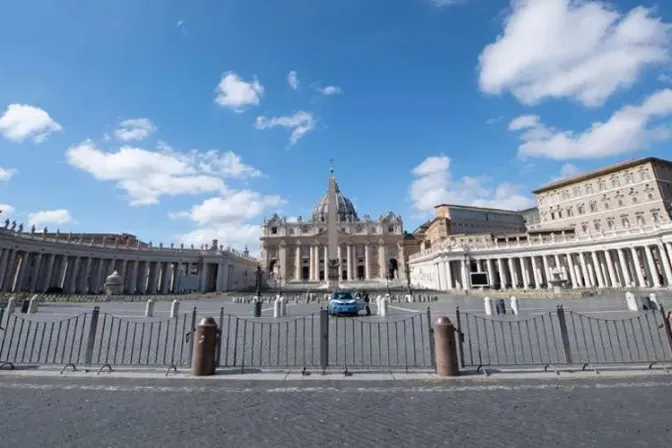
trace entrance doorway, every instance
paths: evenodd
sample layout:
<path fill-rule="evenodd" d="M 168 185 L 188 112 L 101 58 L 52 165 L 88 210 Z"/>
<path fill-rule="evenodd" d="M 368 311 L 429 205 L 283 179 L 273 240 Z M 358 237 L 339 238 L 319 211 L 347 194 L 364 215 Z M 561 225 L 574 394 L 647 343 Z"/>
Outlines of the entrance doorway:
<path fill-rule="evenodd" d="M 396 259 L 397 258 L 391 258 L 388 263 L 388 271 L 389 279 L 393 279 L 397 278 L 398 270 L 398 263 Z"/>
<path fill-rule="evenodd" d="M 302 269 L 302 280 L 308 280 L 309 278 L 309 267 L 307 266 L 303 266 Z"/>
<path fill-rule="evenodd" d="M 357 266 L 357 278 L 360 280 L 364 280 L 365 276 L 365 270 L 364 266 L 359 265 L 361 266 Z"/>

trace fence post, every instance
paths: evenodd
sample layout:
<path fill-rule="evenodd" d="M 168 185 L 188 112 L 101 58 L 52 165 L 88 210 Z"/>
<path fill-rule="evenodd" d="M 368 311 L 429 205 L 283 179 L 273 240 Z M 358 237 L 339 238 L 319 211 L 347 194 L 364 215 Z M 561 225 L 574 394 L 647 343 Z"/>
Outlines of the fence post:
<path fill-rule="evenodd" d="M 667 315 L 662 304 L 661 303 L 659 308 L 663 319 L 663 324 L 668 341 L 668 343 L 670 350 L 671 355 L 672 353 L 672 312 Z"/>
<path fill-rule="evenodd" d="M 194 337 L 195 333 L 196 323 L 196 318 L 197 308 L 193 306 L 192 313 L 190 332 L 188 334 L 192 337 Z M 193 343 L 189 343 L 189 365 L 191 366 L 192 359 L 193 355 L 193 347 L 194 347 Z"/>
<path fill-rule="evenodd" d="M 459 360 L 461 368 L 465 368 L 464 355 L 464 349 L 463 345 L 464 341 L 464 336 L 461 329 L 461 317 L 459 307 L 456 307 L 456 318 L 457 328 L 456 328 L 458 340 L 458 346 Z"/>
<path fill-rule="evenodd" d="M 558 305 L 556 311 L 556 313 L 558 318 L 560 329 L 563 347 L 564 352 L 565 356 L 566 364 L 570 365 L 573 363 L 572 360 L 570 345 L 568 332 L 564 310 L 563 305 Z"/>
<path fill-rule="evenodd" d="M 432 367 L 436 368 L 435 346 L 434 341 L 434 333 L 430 307 L 427 307 L 426 315 L 427 319 L 430 351 L 430 358 Z"/>
<path fill-rule="evenodd" d="M 87 345 L 85 353 L 85 359 L 84 363 L 89 366 L 92 362 L 93 353 L 95 341 L 97 330 L 97 324 L 99 316 L 99 307 L 95 306 L 93 310 L 91 319 L 87 341 Z"/>
<path fill-rule="evenodd" d="M 329 319 L 328 310 L 324 309 L 320 309 L 320 365 L 324 375 L 328 366 L 329 352 Z"/>
<path fill-rule="evenodd" d="M 221 367 L 220 363 L 221 357 L 222 333 L 223 326 L 224 320 L 224 307 L 220 307 L 219 320 L 217 333 L 216 350 L 216 367 Z"/>

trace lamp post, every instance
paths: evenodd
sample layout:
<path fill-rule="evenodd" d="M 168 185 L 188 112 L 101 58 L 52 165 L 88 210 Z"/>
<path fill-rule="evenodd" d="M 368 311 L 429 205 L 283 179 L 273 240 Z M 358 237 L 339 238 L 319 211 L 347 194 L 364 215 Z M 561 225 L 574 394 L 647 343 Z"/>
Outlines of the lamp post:
<path fill-rule="evenodd" d="M 390 295 L 389 279 L 390 276 L 389 271 L 385 277 L 386 281 L 386 289 L 388 297 Z"/>
<path fill-rule="evenodd" d="M 255 292 L 256 296 L 256 301 L 254 304 L 253 313 L 254 317 L 261 317 L 262 307 L 261 291 L 262 277 L 263 273 L 262 272 L 261 266 L 258 265 L 255 272 L 256 290 Z"/>
<path fill-rule="evenodd" d="M 278 266 L 278 274 L 277 278 L 278 288 L 278 295 L 281 296 L 282 296 L 282 283 L 281 270 L 279 264 Z"/>
<path fill-rule="evenodd" d="M 407 286 L 408 294 L 412 296 L 411 284 L 410 277 L 410 271 L 409 260 L 408 255 L 405 255 L 404 259 L 405 267 L 405 271 Z"/>

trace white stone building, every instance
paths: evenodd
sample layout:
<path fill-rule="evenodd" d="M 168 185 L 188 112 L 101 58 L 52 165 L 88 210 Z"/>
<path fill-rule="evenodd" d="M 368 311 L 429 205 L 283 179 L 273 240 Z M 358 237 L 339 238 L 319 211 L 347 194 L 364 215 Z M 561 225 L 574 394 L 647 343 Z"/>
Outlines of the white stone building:
<path fill-rule="evenodd" d="M 387 278 L 393 279 L 401 279 L 405 277 L 403 266 L 403 225 L 401 217 L 390 212 L 374 221 L 367 215 L 360 219 L 351 201 L 343 195 L 336 183 L 338 241 L 337 256 L 340 261 L 340 283 L 379 283 Z M 325 260 L 328 260 L 327 222 L 328 194 L 325 194 L 315 205 L 310 219 L 305 221 L 300 217 L 294 222 L 290 222 L 276 214 L 264 221 L 260 240 L 262 265 L 271 278 L 282 284 L 308 287 L 325 283 Z"/>
<path fill-rule="evenodd" d="M 448 239 L 410 257 L 411 282 L 416 287 L 450 291 L 471 289 L 471 273 L 487 273 L 490 289 L 533 289 L 550 288 L 552 281 L 565 281 L 568 288 L 583 289 L 672 287 L 672 224 L 669 213 L 672 196 L 672 163 L 654 157 L 625 162 L 555 183 L 536 191 L 539 207 L 539 224 L 528 225 L 529 232 L 508 237 L 471 238 L 469 242 Z"/>
<path fill-rule="evenodd" d="M 5 227 L 0 229 L 0 292 L 45 292 L 50 289 L 61 289 L 66 293 L 98 294 L 102 292 L 106 277 L 116 271 L 122 278 L 125 294 L 160 294 L 165 293 L 227 291 L 253 287 L 256 281 L 255 272 L 259 262 L 246 254 L 222 249 L 215 240 L 210 248 L 192 249 L 145 245 L 137 241 L 133 245 L 129 238 L 109 242 L 109 235 L 97 241 L 76 235 L 58 236 L 32 231 L 24 233 L 21 225 L 17 230 L 15 222 L 10 228 L 9 222 L 5 220 Z"/>

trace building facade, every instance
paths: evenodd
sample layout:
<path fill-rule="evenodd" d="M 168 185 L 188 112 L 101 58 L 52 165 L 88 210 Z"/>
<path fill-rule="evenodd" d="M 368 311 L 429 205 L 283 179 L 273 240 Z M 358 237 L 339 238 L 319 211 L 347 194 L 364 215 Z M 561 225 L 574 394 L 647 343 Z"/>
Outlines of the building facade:
<path fill-rule="evenodd" d="M 401 279 L 405 274 L 403 267 L 404 253 L 404 235 L 402 218 L 389 211 L 374 221 L 366 214 L 361 220 L 351 201 L 341 193 L 340 189 L 336 183 L 337 223 L 337 256 L 340 261 L 340 282 L 384 281 L 386 279 Z M 328 194 L 325 194 L 314 206 L 311 217 L 304 221 L 301 217 L 291 222 L 275 214 L 264 221 L 260 240 L 262 265 L 269 276 L 282 284 L 298 285 L 324 282 L 326 261 L 329 257 L 328 251 L 327 228 Z"/>
<path fill-rule="evenodd" d="M 573 227 L 577 233 L 598 233 L 618 229 L 625 229 L 663 223 L 670 219 L 669 211 L 672 200 L 672 162 L 650 157 L 623 162 L 594 171 L 558 181 L 534 191 L 537 199 L 540 219 L 538 225 L 532 228 L 560 228 Z"/>
<path fill-rule="evenodd" d="M 410 257 L 412 283 L 417 287 L 444 290 L 470 290 L 472 273 L 487 273 L 488 287 L 492 289 L 533 289 L 550 288 L 558 284 L 574 289 L 637 288 L 672 288 L 672 223 L 670 219 L 670 205 L 672 197 L 672 162 L 653 158 L 644 158 L 625 162 L 551 184 L 534 192 L 537 196 L 539 217 L 535 225 L 535 211 L 526 211 L 527 232 L 517 233 L 469 235 L 465 238 L 450 237 Z"/>
<path fill-rule="evenodd" d="M 5 227 L 0 229 L 0 292 L 35 292 L 60 291 L 67 293 L 97 294 L 102 293 L 105 279 L 115 271 L 122 277 L 124 294 L 161 294 L 189 292 L 208 292 L 244 289 L 254 286 L 256 280 L 255 273 L 258 261 L 245 254 L 223 249 L 214 241 L 212 247 L 199 249 L 179 247 L 145 244 L 125 234 L 116 237 L 106 234 L 98 240 L 90 234 L 76 235 L 39 233 L 33 229 L 29 232 L 24 232 L 22 227 L 5 221 Z"/>

